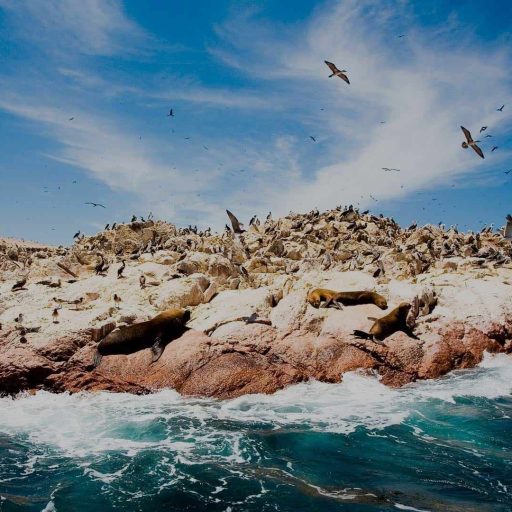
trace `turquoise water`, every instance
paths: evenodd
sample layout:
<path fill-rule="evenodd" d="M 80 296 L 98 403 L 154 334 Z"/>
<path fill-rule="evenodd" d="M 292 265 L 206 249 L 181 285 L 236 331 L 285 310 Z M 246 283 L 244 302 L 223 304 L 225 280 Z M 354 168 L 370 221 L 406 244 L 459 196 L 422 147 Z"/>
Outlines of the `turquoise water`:
<path fill-rule="evenodd" d="M 354 373 L 346 375 L 343 383 L 335 385 L 315 382 L 294 386 L 271 396 L 254 395 L 228 401 L 184 399 L 170 390 L 144 397 L 111 394 L 55 395 L 47 393 L 0 400 L 0 511 L 86 511 L 117 510 L 144 511 L 164 510 L 213 511 L 442 511 L 512 511 L 512 356 L 488 356 L 478 369 L 456 372 L 441 380 L 416 384 L 400 390 L 387 389 L 375 378 Z"/>

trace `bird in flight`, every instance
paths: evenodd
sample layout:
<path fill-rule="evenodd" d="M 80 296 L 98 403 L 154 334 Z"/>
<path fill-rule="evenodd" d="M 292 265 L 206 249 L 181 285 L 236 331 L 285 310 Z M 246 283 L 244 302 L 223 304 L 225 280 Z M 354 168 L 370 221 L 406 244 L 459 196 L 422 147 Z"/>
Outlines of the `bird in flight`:
<path fill-rule="evenodd" d="M 472 138 L 471 133 L 465 127 L 461 126 L 461 128 L 466 138 L 466 141 L 462 142 L 462 147 L 465 148 L 472 147 L 472 148 L 481 158 L 485 158 L 483 153 L 479 146 L 476 143 Z"/>
<path fill-rule="evenodd" d="M 98 203 L 88 202 L 83 203 L 85 204 L 92 205 L 94 207 L 101 206 L 99 207 L 106 208 L 104 205 Z"/>
<path fill-rule="evenodd" d="M 511 169 L 507 171 L 504 171 L 504 173 L 508 175 L 509 174 L 512 172 L 512 169 Z"/>
<path fill-rule="evenodd" d="M 494 146 L 491 151 L 492 152 L 494 152 L 497 148 L 498 150 L 498 146 Z"/>
<path fill-rule="evenodd" d="M 405 34 L 402 34 L 398 36 L 398 38 L 402 38 L 405 37 Z"/>
<path fill-rule="evenodd" d="M 486 131 L 488 127 L 487 126 L 483 126 L 480 128 L 480 132 L 478 133 L 481 133 L 485 131 L 485 129 Z"/>
<path fill-rule="evenodd" d="M 309 138 L 314 142 L 316 142 L 316 138 L 315 137 L 310 135 Z"/>
<path fill-rule="evenodd" d="M 169 111 L 169 115 L 168 113 L 167 117 L 174 117 L 174 113 L 172 107 Z"/>
<path fill-rule="evenodd" d="M 74 117 L 70 117 L 69 120 L 70 121 L 74 120 Z"/>
<path fill-rule="evenodd" d="M 330 62 L 326 61 L 324 61 L 325 63 L 329 68 L 332 72 L 332 74 L 328 76 L 330 78 L 334 76 L 337 76 L 343 80 L 348 84 L 350 84 L 350 82 L 346 74 L 346 70 L 339 70 L 336 66 L 336 65 Z"/>
<path fill-rule="evenodd" d="M 230 220 L 233 230 L 234 233 L 240 234 L 246 231 L 243 228 L 243 224 L 241 224 L 233 213 L 228 210 L 226 210 L 226 212 Z"/>
<path fill-rule="evenodd" d="M 504 104 L 499 108 L 496 110 L 502 112 L 504 108 L 505 105 Z"/>
<path fill-rule="evenodd" d="M 400 172 L 400 169 L 390 168 L 385 167 L 381 169 L 385 171 L 385 172 L 389 172 L 393 171 Z"/>
<path fill-rule="evenodd" d="M 494 137 L 490 134 L 488 134 L 483 138 L 489 138 Z"/>

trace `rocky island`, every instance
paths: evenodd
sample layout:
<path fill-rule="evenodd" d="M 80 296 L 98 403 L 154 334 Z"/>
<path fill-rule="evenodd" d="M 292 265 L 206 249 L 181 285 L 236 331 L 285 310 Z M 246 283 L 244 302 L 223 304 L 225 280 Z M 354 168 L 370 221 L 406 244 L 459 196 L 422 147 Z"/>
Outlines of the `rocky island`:
<path fill-rule="evenodd" d="M 120 224 L 90 237 L 80 237 L 68 248 L 3 239 L 0 244 L 0 393 L 7 394 L 43 389 L 58 392 L 97 391 L 144 393 L 170 387 L 185 395 L 230 398 L 250 393 L 271 393 L 288 385 L 312 379 L 339 383 L 346 371 L 378 372 L 383 383 L 393 386 L 439 377 L 454 369 L 478 365 L 485 351 L 506 352 L 512 351 L 512 245 L 499 231 L 463 232 L 434 225 L 401 227 L 392 219 L 342 207 L 322 213 L 315 211 L 252 223 L 244 233 L 200 231 L 193 227 L 179 228 L 167 222 L 149 220 Z M 145 321 L 170 308 L 190 309 L 189 331 L 167 345 L 160 359 L 153 364 L 149 348 L 127 355 L 108 355 L 94 368 L 93 361 L 98 342 L 118 327 Z M 380 342 L 354 337 L 353 330 L 368 331 L 374 319 L 386 314 L 373 303 L 337 308 L 317 308 L 306 302 L 307 293 L 315 288 L 376 291 L 387 299 L 388 311 L 404 301 L 416 304 L 413 338 L 400 331 Z"/>

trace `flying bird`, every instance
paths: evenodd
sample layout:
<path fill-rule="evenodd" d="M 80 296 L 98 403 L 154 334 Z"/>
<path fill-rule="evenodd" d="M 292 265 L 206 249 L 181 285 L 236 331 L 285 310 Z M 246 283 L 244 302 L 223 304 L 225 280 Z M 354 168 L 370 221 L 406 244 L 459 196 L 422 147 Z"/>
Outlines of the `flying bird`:
<path fill-rule="evenodd" d="M 462 142 L 462 147 L 465 148 L 472 147 L 472 148 L 481 158 L 485 158 L 483 153 L 479 146 L 476 143 L 472 138 L 471 133 L 465 127 L 461 126 L 461 128 L 465 136 L 467 141 Z"/>
<path fill-rule="evenodd" d="M 504 108 L 505 105 L 504 104 L 499 108 L 496 110 L 502 112 Z"/>
<path fill-rule="evenodd" d="M 480 132 L 478 133 L 481 133 L 485 131 L 485 129 L 486 131 L 488 127 L 487 126 L 483 126 L 480 128 Z"/>
<path fill-rule="evenodd" d="M 346 70 L 339 70 L 336 66 L 336 65 L 330 62 L 326 61 L 324 61 L 325 63 L 329 68 L 332 72 L 332 74 L 328 76 L 330 78 L 334 76 L 337 76 L 343 80 L 348 84 L 350 84 L 350 82 L 348 78 L 345 73 L 346 73 Z"/>
<path fill-rule="evenodd" d="M 491 151 L 492 152 L 494 152 L 497 148 L 498 150 L 498 146 L 494 146 Z"/>
<path fill-rule="evenodd" d="M 171 108 L 169 111 L 169 115 L 168 113 L 167 117 L 174 117 L 173 109 Z"/>
<path fill-rule="evenodd" d="M 399 172 L 402 170 L 394 168 L 389 168 L 385 167 L 381 169 L 385 171 L 386 172 L 390 172 L 392 171 Z"/>
<path fill-rule="evenodd" d="M 314 142 L 316 142 L 316 138 L 310 135 L 309 138 Z"/>
<path fill-rule="evenodd" d="M 398 38 L 402 38 L 405 37 L 405 34 L 402 34 L 398 36 Z"/>
<path fill-rule="evenodd" d="M 104 205 L 98 203 L 88 202 L 83 203 L 85 204 L 92 205 L 94 207 L 101 206 L 99 207 L 106 208 Z"/>
<path fill-rule="evenodd" d="M 240 223 L 233 213 L 232 214 L 229 210 L 225 210 L 230 220 L 233 229 L 233 233 L 240 234 L 246 231 L 243 228 L 243 224 Z"/>
<path fill-rule="evenodd" d="M 509 174 L 512 172 L 512 169 L 511 169 L 507 171 L 504 171 L 504 173 L 508 175 Z"/>
<path fill-rule="evenodd" d="M 487 136 L 486 134 L 484 138 L 489 138 L 494 137 L 490 134 L 487 134 Z"/>

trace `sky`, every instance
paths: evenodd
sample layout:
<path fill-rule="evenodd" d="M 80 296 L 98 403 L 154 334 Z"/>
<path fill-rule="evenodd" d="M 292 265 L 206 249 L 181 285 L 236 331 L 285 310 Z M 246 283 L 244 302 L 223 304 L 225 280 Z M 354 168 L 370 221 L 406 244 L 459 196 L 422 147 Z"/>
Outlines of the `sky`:
<path fill-rule="evenodd" d="M 108 223 L 129 221 L 132 215 L 164 219 L 181 226 L 194 225 L 223 230 L 227 207 L 246 223 L 255 213 L 263 219 L 270 210 L 274 216 L 351 204 L 393 217 L 401 224 L 441 222 L 464 229 L 479 229 L 485 224 L 503 225 L 506 214 L 512 211 L 512 163 L 512 3 L 507 0 L 340 0 L 324 1 L 302 0 L 151 0 L 0 0 L 0 235 L 68 245 L 77 230 L 92 235 Z M 461 124 L 470 129 L 486 154 L 483 160 L 470 149 L 462 149 Z M 349 75 L 350 85 L 330 73 L 323 60 L 333 61 Z M 104 204 L 105 208 L 86 205 L 86 201 Z M 385 173 L 383 167 L 400 169 Z"/>

